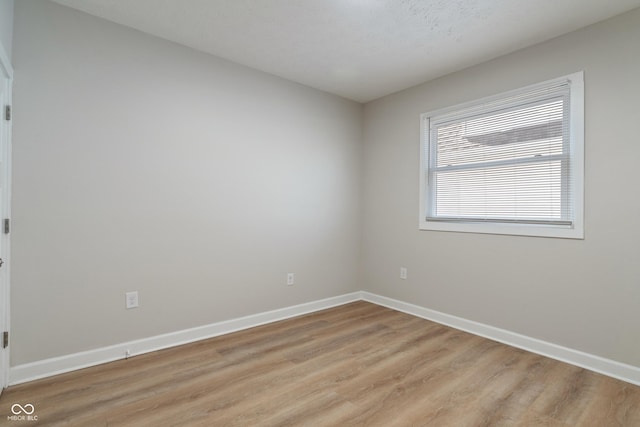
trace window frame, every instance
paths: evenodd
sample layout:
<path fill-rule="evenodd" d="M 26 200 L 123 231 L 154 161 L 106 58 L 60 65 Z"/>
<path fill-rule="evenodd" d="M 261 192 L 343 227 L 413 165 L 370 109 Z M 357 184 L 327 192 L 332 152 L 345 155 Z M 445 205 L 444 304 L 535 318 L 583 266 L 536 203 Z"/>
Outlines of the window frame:
<path fill-rule="evenodd" d="M 480 99 L 420 114 L 420 178 L 419 229 L 429 231 L 442 231 L 544 237 L 579 239 L 584 239 L 584 72 L 580 71 L 554 79 L 516 89 Z M 436 201 L 432 199 L 435 193 L 430 186 L 434 183 L 429 181 L 429 159 L 435 146 L 431 142 L 430 121 L 439 119 L 443 116 L 453 116 L 472 109 L 481 109 L 485 105 L 534 90 L 557 85 L 564 82 L 569 84 L 569 145 L 570 171 L 573 187 L 571 204 L 574 217 L 571 225 L 544 223 L 494 222 L 489 220 L 475 221 L 461 218 L 449 219 L 427 220 L 428 210 Z"/>

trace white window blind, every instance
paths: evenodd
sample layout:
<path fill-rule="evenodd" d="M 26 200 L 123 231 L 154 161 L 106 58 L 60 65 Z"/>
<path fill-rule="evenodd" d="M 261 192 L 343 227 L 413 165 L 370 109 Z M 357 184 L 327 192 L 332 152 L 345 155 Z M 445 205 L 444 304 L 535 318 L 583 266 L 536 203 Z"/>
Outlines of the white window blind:
<path fill-rule="evenodd" d="M 573 228 L 575 217 L 575 178 L 572 145 L 571 81 L 567 78 L 464 106 L 466 107 L 423 116 L 423 156 L 425 186 L 426 190 L 423 217 L 428 222 L 492 223 L 542 225 Z"/>

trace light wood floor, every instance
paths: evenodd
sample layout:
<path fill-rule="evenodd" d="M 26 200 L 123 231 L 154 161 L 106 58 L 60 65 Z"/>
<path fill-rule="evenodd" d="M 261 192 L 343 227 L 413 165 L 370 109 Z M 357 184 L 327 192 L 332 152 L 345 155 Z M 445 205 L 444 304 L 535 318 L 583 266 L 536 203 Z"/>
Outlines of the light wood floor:
<path fill-rule="evenodd" d="M 208 340 L 8 388 L 0 399 L 0 425 L 93 426 L 386 426 L 640 426 L 640 388 L 623 382 L 405 314 L 364 302 L 358 302 L 316 313 Z M 12 403 L 33 404 L 39 421 L 30 423 L 6 420 Z"/>

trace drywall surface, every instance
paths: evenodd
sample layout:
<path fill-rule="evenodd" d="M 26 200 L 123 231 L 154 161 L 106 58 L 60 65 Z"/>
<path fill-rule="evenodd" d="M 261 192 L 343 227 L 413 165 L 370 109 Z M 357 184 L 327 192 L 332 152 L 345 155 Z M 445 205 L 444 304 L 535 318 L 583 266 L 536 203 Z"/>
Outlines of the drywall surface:
<path fill-rule="evenodd" d="M 637 49 L 640 36 L 640 10 L 635 10 L 576 32 L 366 104 L 364 123 L 364 182 L 363 282 L 365 289 L 375 293 L 640 367 L 640 341 L 637 334 L 640 321 L 640 265 L 638 258 L 640 200 L 637 196 L 639 146 L 637 129 L 640 93 L 640 56 Z M 585 71 L 585 170 L 585 240 L 576 240 L 427 231 L 418 231 L 420 114 L 561 76 L 581 70 Z M 400 266 L 408 267 L 408 280 L 399 280 Z"/>
<path fill-rule="evenodd" d="M 23 0 L 15 4 L 15 49 L 12 271 L 12 366 L 348 293 L 358 289 L 362 105 L 240 66 L 52 3 L 38 0 Z M 125 310 L 125 291 L 139 290 L 139 308 Z M 295 272 L 295 285 L 286 287 L 286 273 Z"/>
<path fill-rule="evenodd" d="M 12 55 L 13 22 L 14 0 L 0 0 L 0 44 L 7 56 L 11 59 Z"/>

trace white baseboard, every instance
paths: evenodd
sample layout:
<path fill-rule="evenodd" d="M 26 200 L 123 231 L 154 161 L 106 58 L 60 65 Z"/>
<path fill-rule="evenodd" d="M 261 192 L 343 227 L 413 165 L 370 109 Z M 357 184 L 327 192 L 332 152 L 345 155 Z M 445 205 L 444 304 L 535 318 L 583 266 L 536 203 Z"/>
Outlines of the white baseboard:
<path fill-rule="evenodd" d="M 137 340 L 77 353 L 10 367 L 9 374 L 9 385 L 14 385 L 59 374 L 105 363 L 125 358 L 127 349 L 133 356 L 193 342 L 242 330 L 345 304 L 351 302 L 361 300 L 361 291 L 334 297 L 238 318 L 189 329 Z"/>
<path fill-rule="evenodd" d="M 506 330 L 440 312 L 390 298 L 363 291 L 362 299 L 369 302 L 426 319 L 480 336 L 534 353 L 574 365 L 636 385 L 640 385 L 640 367 L 626 364 L 562 346 L 526 336 Z"/>
<path fill-rule="evenodd" d="M 189 343 L 230 333 L 361 300 L 369 302 L 423 318 L 515 347 L 574 365 L 640 386 L 640 368 L 526 336 L 506 330 L 483 324 L 390 298 L 363 291 L 353 293 L 211 324 L 200 327 L 165 334 L 106 347 L 43 360 L 11 367 L 9 373 L 9 384 L 14 385 L 125 358 L 126 351 L 130 350 L 132 356 Z"/>

